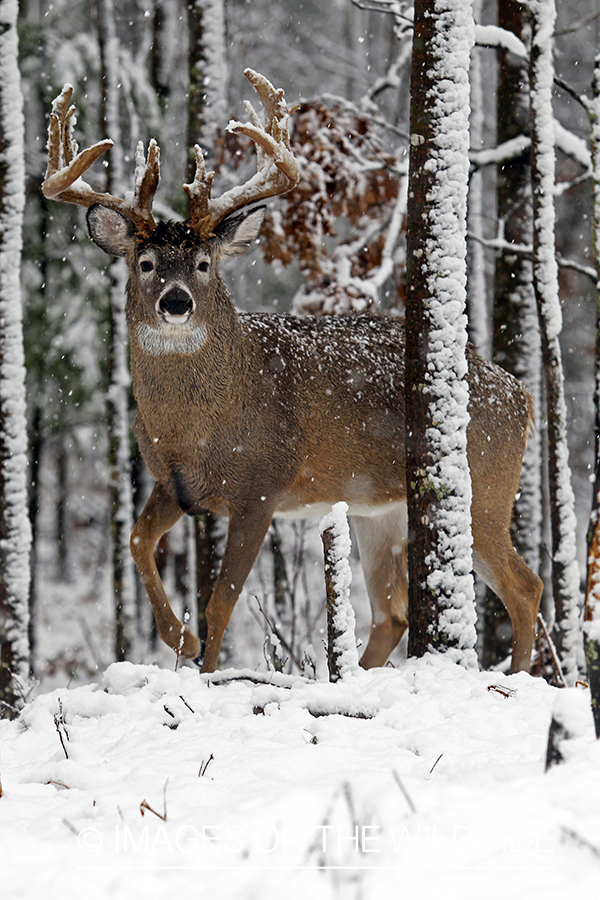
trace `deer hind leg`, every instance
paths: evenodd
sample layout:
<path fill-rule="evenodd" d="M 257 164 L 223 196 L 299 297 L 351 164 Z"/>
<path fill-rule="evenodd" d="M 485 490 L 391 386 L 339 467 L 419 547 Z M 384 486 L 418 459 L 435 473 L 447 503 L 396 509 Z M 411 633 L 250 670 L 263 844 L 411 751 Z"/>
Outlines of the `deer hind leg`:
<path fill-rule="evenodd" d="M 509 614 L 513 628 L 511 672 L 529 671 L 535 634 L 535 627 L 543 586 L 541 580 L 526 564 L 511 545 L 506 530 L 503 538 L 486 541 L 478 541 L 476 531 L 474 535 L 473 562 L 475 570 L 489 587 L 500 597 Z"/>
<path fill-rule="evenodd" d="M 132 532 L 130 545 L 133 558 L 149 598 L 160 638 L 177 653 L 187 658 L 196 658 L 200 652 L 200 641 L 176 617 L 169 603 L 157 569 L 154 557 L 154 549 L 161 536 L 173 527 L 183 514 L 183 510 L 166 492 L 160 484 L 156 484 Z"/>
<path fill-rule="evenodd" d="M 352 520 L 372 610 L 372 624 L 368 643 L 359 664 L 365 669 L 385 665 L 388 658 L 399 642 L 407 628 L 407 566 L 406 547 L 407 529 L 406 506 L 404 504 L 380 516 L 353 516 Z"/>

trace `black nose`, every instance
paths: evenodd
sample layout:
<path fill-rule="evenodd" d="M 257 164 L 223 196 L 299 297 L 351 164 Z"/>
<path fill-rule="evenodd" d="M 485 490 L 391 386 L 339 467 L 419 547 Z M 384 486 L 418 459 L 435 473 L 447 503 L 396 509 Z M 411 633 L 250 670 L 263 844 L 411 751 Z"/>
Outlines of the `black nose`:
<path fill-rule="evenodd" d="M 193 306 L 193 302 L 191 296 L 185 291 L 178 287 L 174 287 L 167 292 L 160 298 L 159 305 L 159 311 L 164 314 L 175 316 L 183 316 L 191 313 Z"/>

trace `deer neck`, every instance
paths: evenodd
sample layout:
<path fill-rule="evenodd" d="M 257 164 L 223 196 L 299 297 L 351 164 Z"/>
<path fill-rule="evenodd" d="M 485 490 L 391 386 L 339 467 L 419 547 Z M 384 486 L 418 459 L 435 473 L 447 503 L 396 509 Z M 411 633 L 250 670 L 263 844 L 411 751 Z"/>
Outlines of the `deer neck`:
<path fill-rule="evenodd" d="M 167 429 L 173 434 L 194 439 L 193 432 L 215 426 L 225 413 L 230 417 L 241 404 L 240 386 L 246 381 L 244 377 L 247 361 L 244 349 L 244 335 L 233 305 L 224 298 L 226 302 L 219 302 L 218 314 L 211 317 L 199 346 L 188 348 L 183 353 L 169 347 L 161 352 L 153 352 L 140 338 L 139 329 L 135 322 L 130 323 L 131 367 L 133 389 L 140 417 L 153 431 L 160 427 Z"/>

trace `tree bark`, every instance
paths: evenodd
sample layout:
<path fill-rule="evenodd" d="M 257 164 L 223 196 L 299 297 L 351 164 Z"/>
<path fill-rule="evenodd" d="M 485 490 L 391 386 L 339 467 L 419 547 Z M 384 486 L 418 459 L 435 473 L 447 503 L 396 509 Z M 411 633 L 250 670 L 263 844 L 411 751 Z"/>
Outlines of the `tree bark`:
<path fill-rule="evenodd" d="M 188 105 L 188 174 L 191 179 L 194 173 L 194 144 L 198 142 L 208 158 L 213 158 L 215 154 L 217 129 L 221 130 L 227 118 L 227 68 L 225 46 L 224 0 L 191 0 L 188 4 L 189 64 L 190 83 Z"/>
<path fill-rule="evenodd" d="M 215 156 L 217 128 L 222 128 L 227 116 L 227 74 L 224 25 L 224 0 L 192 0 L 187 4 L 189 52 L 188 64 L 189 74 L 189 86 L 187 119 L 188 179 L 193 180 L 195 169 L 194 144 L 198 143 L 209 160 Z M 212 592 L 218 570 L 218 517 L 206 510 L 195 523 L 197 607 L 198 633 L 202 641 L 206 635 L 206 608 Z"/>
<path fill-rule="evenodd" d="M 467 408 L 465 287 L 466 277 L 466 208 L 469 137 L 469 55 L 473 40 L 472 14 L 468 0 L 438 2 L 419 0 L 415 5 L 411 91 L 409 182 L 407 237 L 406 389 L 409 594 L 409 654 L 420 656 L 431 650 L 447 651 L 456 662 L 476 664 L 470 516 L 471 487 L 466 451 Z"/>
<path fill-rule="evenodd" d="M 573 684 L 577 679 L 583 651 L 579 619 L 580 605 L 579 572 L 576 554 L 576 522 L 571 475 L 568 459 L 567 419 L 561 351 L 559 337 L 562 327 L 562 317 L 558 289 L 558 270 L 555 253 L 555 220 L 554 203 L 555 161 L 552 95 L 554 74 L 552 38 L 556 12 L 553 0 L 530 0 L 532 36 L 529 72 L 532 152 L 533 228 L 533 281 L 539 319 L 548 417 L 548 435 L 550 516 L 552 540 L 552 584 L 556 618 L 552 634 L 567 684 Z"/>
<path fill-rule="evenodd" d="M 482 243 L 478 238 L 484 237 L 484 195 L 483 172 L 477 169 L 470 176 L 468 192 L 467 217 L 467 227 L 470 238 L 467 245 L 467 295 L 468 333 L 470 341 L 476 346 L 480 355 L 487 359 L 490 355 L 490 325 L 487 298 L 485 266 L 485 251 Z M 471 91 L 470 144 L 473 149 L 480 149 L 483 143 L 484 109 L 481 58 L 481 50 L 475 47 L 471 57 L 470 77 Z M 482 0 L 474 0 L 474 17 L 478 22 L 481 12 Z"/>
<path fill-rule="evenodd" d="M 584 641 L 587 675 L 592 697 L 592 705 L 596 734 L 600 739 L 600 53 L 595 62 L 592 95 L 592 100 L 586 103 L 591 129 L 591 147 L 593 182 L 592 239 L 594 261 L 598 275 L 596 289 L 596 332 L 594 405 L 595 409 L 595 468 L 592 507 L 588 536 L 588 561 L 587 582 L 584 615 Z"/>
<path fill-rule="evenodd" d="M 494 283 L 493 360 L 525 383 L 532 395 L 537 423 L 541 406 L 541 349 L 531 261 L 505 247 L 496 256 Z M 538 423 L 525 451 L 520 489 L 513 511 L 512 539 L 516 549 L 534 572 L 538 572 L 540 561 L 542 511 L 541 484 L 541 437 Z M 497 207 L 505 242 L 517 245 L 532 245 L 531 167 L 528 150 L 522 155 L 503 163 L 497 171 Z M 527 88 L 527 63 L 501 47 L 498 52 L 497 141 L 499 145 L 518 136 L 529 134 L 529 106 Z M 488 589 L 484 604 L 482 666 L 488 668 L 504 659 L 510 648 L 510 619 L 500 599 Z M 498 8 L 498 25 L 523 39 L 527 21 L 522 4 L 516 0 L 500 0 Z"/>
<path fill-rule="evenodd" d="M 0 213 L 0 717 L 11 717 L 17 713 L 24 700 L 30 669 L 28 594 L 29 590 L 31 533 L 28 511 L 27 484 L 27 440 L 25 406 L 25 384 L 20 277 L 24 199 L 24 126 L 22 96 L 18 65 L 17 2 L 13 0 L 0 0 Z"/>
<path fill-rule="evenodd" d="M 129 376 L 127 366 L 127 331 L 125 317 L 126 268 L 123 260 L 114 260 L 110 266 L 110 319 L 109 386 L 107 398 L 110 480 L 113 583 L 115 618 L 115 652 L 117 661 L 131 658 L 134 637 L 135 607 L 135 595 L 133 565 L 129 549 L 129 539 L 133 526 L 133 492 L 129 436 Z M 102 104 L 101 112 L 103 137 L 111 137 L 114 142 L 107 171 L 107 192 L 119 195 L 123 193 L 123 159 L 118 108 L 118 43 L 115 30 L 113 0 L 96 0 L 97 21 L 101 60 Z"/>

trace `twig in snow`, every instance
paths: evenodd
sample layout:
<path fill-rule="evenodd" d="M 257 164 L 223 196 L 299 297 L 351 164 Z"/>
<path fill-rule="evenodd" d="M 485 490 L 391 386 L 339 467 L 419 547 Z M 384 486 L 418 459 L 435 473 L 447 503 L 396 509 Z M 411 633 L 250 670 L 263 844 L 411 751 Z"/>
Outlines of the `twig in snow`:
<path fill-rule="evenodd" d="M 398 774 L 395 770 L 392 770 L 392 775 L 404 797 L 412 813 L 416 814 L 417 810 L 412 800 Z"/>
<path fill-rule="evenodd" d="M 538 622 L 539 622 L 546 640 L 553 666 L 558 682 L 558 687 L 565 687 L 567 686 L 559 659 L 555 647 L 544 619 L 541 613 L 538 613 Z"/>
<path fill-rule="evenodd" d="M 61 818 L 63 823 L 75 836 L 79 838 L 80 834 L 80 832 L 69 822 L 70 821 L 65 818 Z"/>
<path fill-rule="evenodd" d="M 176 650 L 176 654 L 175 671 L 178 670 L 181 653 L 183 646 L 185 638 L 185 631 L 186 625 L 190 618 L 190 611 L 186 608 L 183 615 L 180 633 L 180 637 L 178 646 Z"/>
<path fill-rule="evenodd" d="M 179 721 L 178 721 L 176 716 L 169 707 L 165 704 L 163 704 L 163 708 L 168 715 L 172 717 L 173 722 L 169 723 L 162 723 L 167 725 L 172 730 L 176 730 L 179 725 Z"/>
<path fill-rule="evenodd" d="M 516 694 L 516 690 L 510 688 L 505 686 L 494 684 L 496 685 L 488 685 L 487 690 L 490 691 L 494 691 L 498 693 L 506 699 Z"/>
<path fill-rule="evenodd" d="M 434 763 L 430 770 L 429 774 L 431 775 L 433 771 L 441 759 L 443 755 L 443 753 L 440 753 L 440 754 Z"/>
<path fill-rule="evenodd" d="M 140 812 L 143 818 L 146 810 L 152 813 L 161 820 L 165 822 L 167 821 L 167 808 L 166 795 L 168 782 L 169 778 L 165 782 L 163 790 L 163 812 L 162 814 L 153 809 L 147 802 L 146 800 L 143 800 L 140 805 Z"/>
<path fill-rule="evenodd" d="M 262 674 L 257 672 L 255 675 L 244 674 L 227 676 L 227 677 L 215 679 L 208 679 L 207 686 L 224 684 L 235 681 L 248 681 L 251 683 L 263 685 L 266 684 L 275 684 L 275 686 L 290 689 L 295 685 L 291 684 L 280 684 L 272 681 L 272 676 L 280 673 L 275 672 Z M 297 676 L 300 681 L 305 681 L 301 676 Z"/>
<path fill-rule="evenodd" d="M 69 758 L 64 739 L 69 742 L 69 736 L 66 728 L 66 724 L 63 711 L 62 702 L 59 698 L 58 702 L 59 712 L 54 715 L 54 722 L 66 760 Z"/>
<path fill-rule="evenodd" d="M 263 608 L 257 594 L 252 594 L 253 599 L 255 600 L 259 610 L 272 633 L 279 642 L 285 651 L 289 654 L 297 668 L 301 669 L 301 660 L 299 660 L 289 643 L 284 637 L 276 623 L 272 620 Z M 285 665 L 286 659 L 282 665 Z"/>
<path fill-rule="evenodd" d="M 600 859 L 600 849 L 572 829 L 565 826 L 561 826 L 561 834 L 563 838 L 575 842 L 580 846 L 588 850 L 598 859 Z"/>
<path fill-rule="evenodd" d="M 186 707 L 194 714 L 195 714 L 195 712 L 188 702 L 185 699 L 182 695 L 178 695 Z"/>
<path fill-rule="evenodd" d="M 198 777 L 203 777 L 206 773 L 207 769 L 209 765 L 214 759 L 212 752 L 209 757 L 206 761 L 203 760 L 199 768 Z"/>

